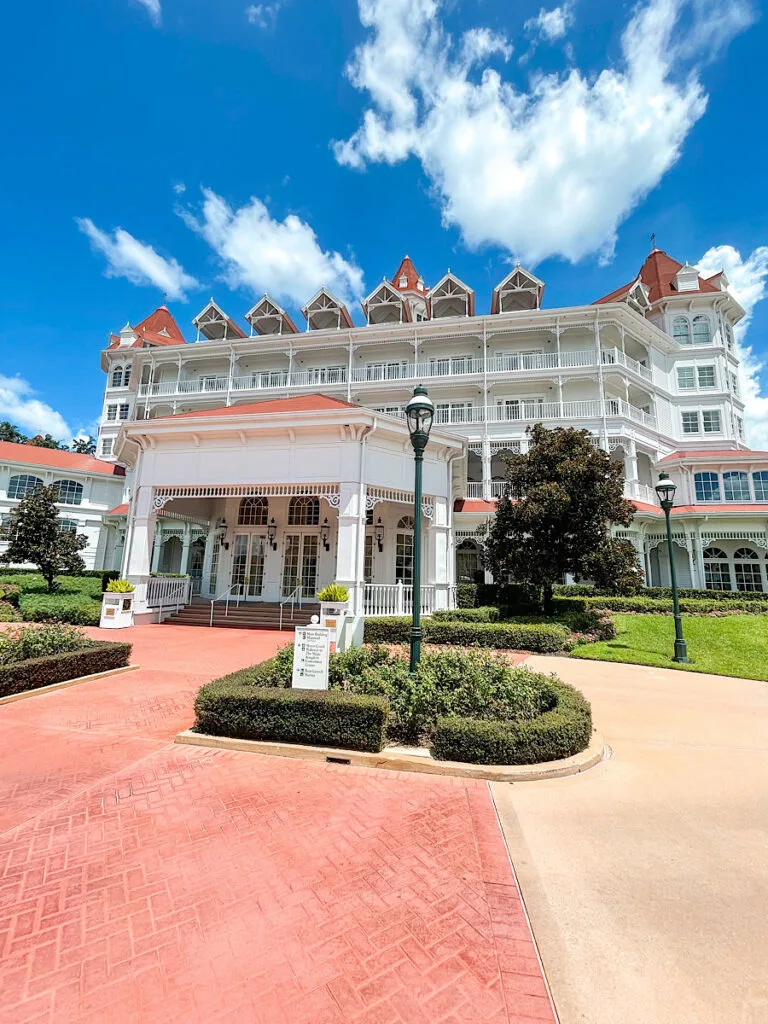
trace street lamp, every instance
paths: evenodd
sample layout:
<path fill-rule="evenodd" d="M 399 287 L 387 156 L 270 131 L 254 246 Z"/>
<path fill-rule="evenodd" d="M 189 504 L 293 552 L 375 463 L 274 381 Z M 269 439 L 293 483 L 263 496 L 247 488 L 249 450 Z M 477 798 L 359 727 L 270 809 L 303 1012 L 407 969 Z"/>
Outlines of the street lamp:
<path fill-rule="evenodd" d="M 415 459 L 414 516 L 413 559 L 413 580 L 412 623 L 410 643 L 410 672 L 415 672 L 419 664 L 422 632 L 420 621 L 421 532 L 422 478 L 423 456 L 429 437 L 434 415 L 434 406 L 424 386 L 417 386 L 405 409 L 406 418 Z"/>
<path fill-rule="evenodd" d="M 673 506 L 676 486 L 666 473 L 661 473 L 655 489 L 666 518 L 667 543 L 671 578 L 675 631 L 674 655 L 672 660 L 679 663 L 689 663 L 686 642 L 683 637 L 682 624 L 679 606 L 676 573 L 670 519 L 670 512 Z"/>

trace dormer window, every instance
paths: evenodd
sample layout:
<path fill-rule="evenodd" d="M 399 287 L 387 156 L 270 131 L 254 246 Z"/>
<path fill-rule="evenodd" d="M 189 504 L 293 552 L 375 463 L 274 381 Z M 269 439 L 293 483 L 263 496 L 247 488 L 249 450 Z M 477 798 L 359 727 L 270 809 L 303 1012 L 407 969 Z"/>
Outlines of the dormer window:
<path fill-rule="evenodd" d="M 675 286 L 678 292 L 690 292 L 699 290 L 698 279 L 698 270 L 690 265 L 686 265 L 679 270 L 674 280 Z"/>
<path fill-rule="evenodd" d="M 407 277 L 403 274 L 399 279 L 399 287 L 404 288 L 408 287 L 407 286 Z"/>
<path fill-rule="evenodd" d="M 417 287 L 419 291 L 424 291 L 424 287 L 425 288 L 423 279 L 419 278 L 417 283 Z"/>

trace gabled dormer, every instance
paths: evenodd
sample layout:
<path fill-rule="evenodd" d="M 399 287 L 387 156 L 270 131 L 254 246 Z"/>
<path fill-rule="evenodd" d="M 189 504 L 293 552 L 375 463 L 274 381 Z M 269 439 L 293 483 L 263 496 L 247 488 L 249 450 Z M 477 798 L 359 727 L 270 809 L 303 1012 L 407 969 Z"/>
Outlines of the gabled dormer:
<path fill-rule="evenodd" d="M 288 314 L 265 293 L 262 299 L 249 310 L 245 317 L 251 328 L 252 334 L 265 335 L 271 335 L 294 334 L 298 333 L 298 329 Z"/>
<path fill-rule="evenodd" d="M 385 278 L 380 285 L 366 298 L 362 301 L 361 305 L 369 325 L 380 324 L 411 322 L 411 309 L 403 295 L 390 283 Z"/>
<path fill-rule="evenodd" d="M 529 272 L 517 264 L 513 271 L 505 277 L 492 292 L 491 314 L 533 310 L 540 308 L 545 287 L 544 283 Z"/>
<path fill-rule="evenodd" d="M 449 270 L 439 282 L 430 289 L 428 296 L 428 304 L 429 314 L 431 319 L 459 316 L 473 316 L 475 311 L 475 295 L 474 290 L 470 288 Z"/>
<path fill-rule="evenodd" d="M 198 342 L 201 334 L 208 340 L 232 340 L 245 338 L 245 334 L 227 315 L 212 297 L 207 305 L 192 321 L 198 332 Z"/>
<path fill-rule="evenodd" d="M 674 286 L 678 293 L 699 291 L 699 276 L 697 268 L 686 263 L 679 269 L 674 278 Z"/>
<path fill-rule="evenodd" d="M 323 286 L 301 310 L 302 314 L 307 319 L 307 330 L 319 330 L 352 328 L 353 324 L 346 305 L 339 300 L 327 289 Z"/>
<path fill-rule="evenodd" d="M 137 340 L 137 336 L 130 322 L 125 323 L 127 324 L 119 331 L 117 347 L 121 348 L 132 347 Z"/>
<path fill-rule="evenodd" d="M 637 312 L 644 316 L 650 308 L 649 290 L 639 277 L 630 287 L 626 297 L 627 304 Z"/>

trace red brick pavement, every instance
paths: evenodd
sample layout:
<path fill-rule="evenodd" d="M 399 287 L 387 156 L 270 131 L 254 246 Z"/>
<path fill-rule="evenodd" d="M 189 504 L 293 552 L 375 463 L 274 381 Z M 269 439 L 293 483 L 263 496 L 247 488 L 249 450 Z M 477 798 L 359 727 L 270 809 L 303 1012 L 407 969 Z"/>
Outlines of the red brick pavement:
<path fill-rule="evenodd" d="M 285 639 L 273 634 L 151 625 L 130 631 L 141 670 L 0 707 L 0 1020 L 3 1024 L 183 1021 L 282 1024 L 532 1024 L 555 1021 L 536 952 L 487 789 L 481 782 L 376 771 L 172 745 L 171 736 L 191 722 L 191 698 L 202 680 L 267 656 Z"/>

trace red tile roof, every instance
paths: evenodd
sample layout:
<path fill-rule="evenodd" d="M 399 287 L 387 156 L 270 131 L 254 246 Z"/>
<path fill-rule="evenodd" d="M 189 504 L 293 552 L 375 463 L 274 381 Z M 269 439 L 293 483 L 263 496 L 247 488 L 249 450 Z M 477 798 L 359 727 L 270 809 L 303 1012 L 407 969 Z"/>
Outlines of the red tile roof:
<path fill-rule="evenodd" d="M 454 512 L 473 513 L 478 513 L 495 512 L 497 503 L 495 500 L 473 499 L 456 499 L 454 503 Z"/>
<path fill-rule="evenodd" d="M 680 294 L 673 285 L 674 278 L 683 265 L 670 257 L 662 250 L 654 249 L 646 259 L 639 273 L 639 277 L 649 290 L 649 301 L 653 303 L 664 297 L 672 296 Z M 618 300 L 624 296 L 635 282 L 633 281 L 597 300 L 594 304 L 601 304 Z M 710 279 L 698 278 L 698 292 L 716 292 L 721 291 L 710 282 L 720 276 L 716 274 Z"/>
<path fill-rule="evenodd" d="M 672 516 L 696 514 L 705 515 L 713 512 L 718 513 L 731 513 L 735 512 L 750 513 L 757 515 L 765 515 L 768 511 L 768 503 L 751 503 L 747 504 L 727 503 L 720 504 L 702 503 L 700 504 L 675 506 L 671 511 Z M 659 515 L 663 515 L 662 508 L 641 501 L 631 500 L 638 512 Z"/>
<path fill-rule="evenodd" d="M 126 502 L 117 506 L 105 514 L 108 516 L 123 516 L 128 514 L 129 506 Z"/>
<path fill-rule="evenodd" d="M 0 441 L 0 462 L 17 462 L 43 466 L 55 469 L 78 471 L 85 473 L 118 476 L 125 476 L 124 467 L 100 460 L 93 456 L 17 443 Z"/>
<path fill-rule="evenodd" d="M 186 340 L 172 315 L 165 305 L 162 305 L 132 329 L 138 338 L 128 347 L 142 347 L 146 345 L 172 345 L 185 344 Z M 119 335 L 111 335 L 109 348 L 119 347 L 120 339 Z M 163 330 L 167 331 L 167 335 L 159 333 Z"/>
<path fill-rule="evenodd" d="M 419 290 L 418 283 L 421 278 L 413 263 L 407 254 L 402 261 L 390 283 L 398 290 L 403 291 L 411 290 L 426 291 L 425 285 Z M 400 285 L 400 278 L 405 276 L 406 280 L 406 285 Z"/>
<path fill-rule="evenodd" d="M 361 408 L 358 405 L 320 394 L 314 394 L 287 398 L 264 400 L 259 402 L 181 413 L 165 417 L 159 417 L 151 422 L 176 420 L 181 418 L 248 415 L 255 414 L 274 414 L 290 412 L 306 412 L 345 408 Z"/>
<path fill-rule="evenodd" d="M 659 462 L 664 462 L 681 460 L 687 458 L 710 458 L 719 459 L 727 457 L 740 456 L 752 456 L 768 458 L 768 452 L 748 449 L 714 449 L 712 450 L 696 450 L 680 451 L 674 452 L 662 458 Z"/>

